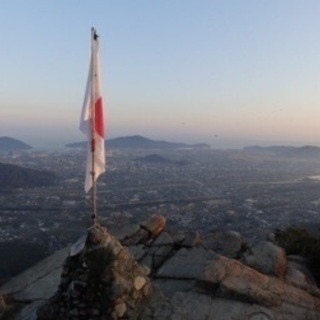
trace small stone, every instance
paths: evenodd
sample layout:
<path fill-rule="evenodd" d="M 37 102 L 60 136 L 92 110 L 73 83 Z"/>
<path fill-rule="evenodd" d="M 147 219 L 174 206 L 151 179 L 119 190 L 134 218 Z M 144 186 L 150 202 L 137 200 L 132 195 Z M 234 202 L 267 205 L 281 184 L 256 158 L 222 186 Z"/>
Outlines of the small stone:
<path fill-rule="evenodd" d="M 145 297 L 149 297 L 151 295 L 152 291 L 152 287 L 147 285 L 145 285 L 142 290 L 142 292 Z"/>
<path fill-rule="evenodd" d="M 132 290 L 132 283 L 128 281 L 127 281 L 123 278 L 115 278 L 110 287 L 108 290 L 109 292 L 109 299 L 112 301 L 114 301 L 125 294 L 126 294 Z"/>
<path fill-rule="evenodd" d="M 187 232 L 185 233 L 185 237 L 181 244 L 180 245 L 181 247 L 185 247 L 189 248 L 198 247 L 202 242 L 202 240 L 200 235 L 198 232 L 194 232 L 190 231 L 192 232 Z"/>
<path fill-rule="evenodd" d="M 142 260 L 141 262 L 140 260 L 140 264 L 142 267 L 146 267 L 150 269 L 150 274 L 152 270 L 152 257 L 150 255 L 146 255 Z"/>
<path fill-rule="evenodd" d="M 116 305 L 114 310 L 115 310 L 117 316 L 121 318 L 121 316 L 122 318 L 127 310 L 127 307 L 125 303 L 123 302 L 121 303 L 120 303 Z"/>
<path fill-rule="evenodd" d="M 135 278 L 134 281 L 134 286 L 137 291 L 141 290 L 146 283 L 146 279 L 143 277 L 139 276 Z"/>
<path fill-rule="evenodd" d="M 186 237 L 185 233 L 184 233 L 180 231 L 178 231 L 178 232 L 172 235 L 172 238 L 174 242 L 176 245 L 180 245 L 185 239 Z"/>
<path fill-rule="evenodd" d="M 153 214 L 152 216 L 147 219 L 147 220 L 143 225 L 150 233 L 152 238 L 155 238 L 161 233 L 165 226 L 166 222 L 166 218 L 162 216 L 157 214 Z"/>
<path fill-rule="evenodd" d="M 88 230 L 88 241 L 93 244 L 97 244 L 101 242 L 102 240 L 106 238 L 107 235 L 104 229 L 102 228 L 97 227 L 93 227 Z"/>
<path fill-rule="evenodd" d="M 142 265 L 144 266 L 141 266 L 142 272 L 145 274 L 143 275 L 149 276 L 151 273 L 151 268 L 146 265 Z"/>

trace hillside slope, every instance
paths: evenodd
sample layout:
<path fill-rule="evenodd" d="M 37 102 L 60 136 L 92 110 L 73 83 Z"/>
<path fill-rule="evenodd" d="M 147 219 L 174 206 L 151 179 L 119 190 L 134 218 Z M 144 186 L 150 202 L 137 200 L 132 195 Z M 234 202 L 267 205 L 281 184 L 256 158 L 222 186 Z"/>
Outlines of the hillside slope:
<path fill-rule="evenodd" d="M 36 187 L 52 185 L 57 181 L 57 176 L 50 172 L 25 168 L 5 163 L 0 163 L 0 190 L 17 188 Z"/>

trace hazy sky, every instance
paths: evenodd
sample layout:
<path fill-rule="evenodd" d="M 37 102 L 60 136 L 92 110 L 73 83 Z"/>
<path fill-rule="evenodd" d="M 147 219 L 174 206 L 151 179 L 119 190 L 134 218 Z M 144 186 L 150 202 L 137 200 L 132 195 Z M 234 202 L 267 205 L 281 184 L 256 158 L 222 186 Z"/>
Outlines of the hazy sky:
<path fill-rule="evenodd" d="M 208 142 L 214 147 L 240 146 L 251 143 L 272 144 L 290 143 L 295 144 L 320 144 L 320 0 L 314 0 L 133 0 L 69 0 L 65 1 L 15 0 L 2 0 L 0 4 L 0 82 L 1 86 L 0 103 L 0 136 L 11 136 L 33 145 L 58 145 L 85 139 L 78 128 L 90 57 L 90 30 L 93 25 L 100 36 L 100 45 L 106 118 L 106 131 L 109 138 L 125 135 L 140 134 L 151 138 L 185 142 Z"/>

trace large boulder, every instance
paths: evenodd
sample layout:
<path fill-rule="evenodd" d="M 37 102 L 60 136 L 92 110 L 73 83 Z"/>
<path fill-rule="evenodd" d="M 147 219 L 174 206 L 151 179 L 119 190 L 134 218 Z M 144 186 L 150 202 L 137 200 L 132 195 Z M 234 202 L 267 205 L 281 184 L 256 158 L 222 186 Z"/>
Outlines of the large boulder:
<path fill-rule="evenodd" d="M 155 214 L 154 214 L 148 218 L 142 225 L 148 232 L 150 232 L 152 238 L 156 238 L 162 231 L 164 228 L 166 224 L 166 221 L 167 219 L 161 215 Z"/>
<path fill-rule="evenodd" d="M 242 260 L 243 263 L 257 270 L 258 271 L 268 275 L 273 275 L 282 278 L 284 278 L 286 272 L 287 264 L 286 254 L 283 248 L 277 246 L 271 242 L 265 241 L 259 243 L 255 245 L 246 252 L 243 257 Z"/>
<path fill-rule="evenodd" d="M 235 231 L 220 231 L 216 230 L 208 233 L 204 235 L 202 241 L 203 245 L 206 249 L 215 251 L 217 253 L 225 256 L 231 258 L 239 258 L 245 246 L 245 242 L 242 237 L 240 233 Z"/>
<path fill-rule="evenodd" d="M 171 310 L 169 320 L 181 315 L 181 309 L 184 314 L 183 320 L 209 320 L 246 320 L 251 319 L 280 320 L 299 320 L 303 319 L 318 320 L 320 313 L 320 292 L 315 286 L 310 286 L 306 291 L 292 284 L 286 283 L 283 279 L 273 276 L 269 276 L 243 264 L 237 260 L 231 259 L 200 248 L 181 249 L 172 257 L 165 262 L 156 275 L 153 284 L 158 286 L 173 306 L 178 307 Z M 154 312 L 161 312 L 156 307 Z"/>

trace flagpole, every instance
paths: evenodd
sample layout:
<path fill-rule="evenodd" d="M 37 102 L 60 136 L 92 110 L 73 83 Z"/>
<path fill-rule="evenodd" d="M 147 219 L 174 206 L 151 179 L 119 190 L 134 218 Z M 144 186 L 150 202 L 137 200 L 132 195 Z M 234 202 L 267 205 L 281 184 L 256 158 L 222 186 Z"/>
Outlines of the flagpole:
<path fill-rule="evenodd" d="M 91 99 L 91 152 L 92 166 L 91 170 L 92 182 L 92 213 L 91 217 L 92 219 L 93 225 L 97 225 L 97 220 L 96 199 L 96 195 L 95 162 L 95 109 L 94 102 L 95 104 L 96 80 L 97 75 L 96 72 L 96 66 L 95 43 L 97 36 L 95 29 L 91 27 L 91 32 L 92 54 L 92 71 L 93 69 L 91 83 L 92 84 L 91 93 L 92 96 Z"/>
<path fill-rule="evenodd" d="M 104 127 L 103 104 L 103 100 L 101 92 L 100 66 L 99 63 L 99 49 L 98 36 L 95 29 L 91 28 L 91 55 L 89 72 L 83 105 L 82 108 L 80 123 L 80 130 L 87 136 L 88 142 L 86 174 L 85 179 L 85 193 L 91 192 L 92 210 L 91 217 L 94 225 L 98 224 L 97 207 L 97 179 L 101 174 L 105 172 L 105 140 Z"/>

